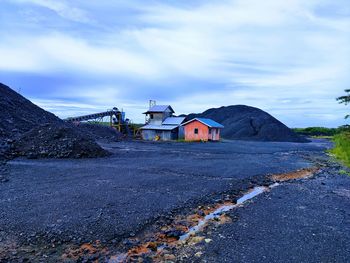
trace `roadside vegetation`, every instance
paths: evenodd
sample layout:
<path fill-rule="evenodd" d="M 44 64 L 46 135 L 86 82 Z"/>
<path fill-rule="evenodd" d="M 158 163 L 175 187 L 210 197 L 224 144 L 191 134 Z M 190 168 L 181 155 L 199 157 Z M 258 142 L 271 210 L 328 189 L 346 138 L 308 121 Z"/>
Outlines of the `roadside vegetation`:
<path fill-rule="evenodd" d="M 331 151 L 331 153 L 335 155 L 336 158 L 340 160 L 346 165 L 350 167 L 350 132 L 345 132 L 338 134 L 333 137 L 333 140 L 335 144 L 335 146 Z"/>
<path fill-rule="evenodd" d="M 297 128 L 293 129 L 294 131 L 295 132 L 301 135 L 311 137 L 328 137 L 330 138 L 346 130 L 346 128 L 344 127 L 335 128 L 317 127 L 310 127 L 306 128 Z"/>
<path fill-rule="evenodd" d="M 335 144 L 335 146 L 330 152 L 335 155 L 336 158 L 342 162 L 347 166 L 350 167 L 350 130 L 349 125 L 345 125 L 347 126 L 342 127 L 340 131 L 332 137 Z M 339 97 L 336 100 L 340 102 L 339 103 L 347 105 L 350 103 L 350 89 L 345 89 L 346 95 Z M 344 119 L 349 119 L 350 115 L 346 115 Z"/>
<path fill-rule="evenodd" d="M 296 128 L 292 130 L 297 133 L 304 136 L 320 138 L 325 138 L 332 139 L 334 143 L 334 148 L 329 151 L 331 153 L 340 161 L 346 166 L 350 167 L 350 125 L 345 125 L 338 128 L 315 127 L 301 128 Z M 345 90 L 346 94 L 336 99 L 339 103 L 347 105 L 350 104 L 350 89 Z M 346 115 L 345 118 L 346 119 L 350 118 L 350 115 Z M 344 171 L 345 174 L 349 172 Z"/>

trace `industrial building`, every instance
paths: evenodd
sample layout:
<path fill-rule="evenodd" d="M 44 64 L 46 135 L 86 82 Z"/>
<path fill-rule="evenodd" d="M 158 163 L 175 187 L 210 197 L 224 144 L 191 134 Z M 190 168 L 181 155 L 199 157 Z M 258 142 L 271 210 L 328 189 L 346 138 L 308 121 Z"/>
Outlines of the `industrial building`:
<path fill-rule="evenodd" d="M 184 123 L 186 117 L 173 117 L 174 112 L 173 108 L 169 105 L 160 105 L 150 104 L 149 110 L 143 113 L 146 115 L 146 125 L 140 128 L 142 138 L 145 140 L 160 140 L 165 141 L 183 139 L 187 141 L 220 141 L 220 130 L 225 127 L 211 119 L 199 118 L 193 119 Z"/>
<path fill-rule="evenodd" d="M 181 131 L 180 126 L 184 121 L 186 117 L 173 117 L 174 111 L 170 105 L 151 105 L 148 111 L 143 113 L 146 115 L 146 125 L 140 128 L 143 140 L 176 140 L 183 137 Z"/>

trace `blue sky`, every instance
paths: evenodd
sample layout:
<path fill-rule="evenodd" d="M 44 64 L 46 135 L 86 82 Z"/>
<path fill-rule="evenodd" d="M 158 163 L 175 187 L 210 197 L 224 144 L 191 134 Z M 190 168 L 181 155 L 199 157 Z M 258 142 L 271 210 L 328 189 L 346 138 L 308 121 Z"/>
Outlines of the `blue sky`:
<path fill-rule="evenodd" d="M 171 104 L 177 113 L 201 112 L 211 107 L 239 104 L 255 106 L 267 111 L 291 127 L 318 126 L 334 127 L 345 123 L 343 117 L 347 112 L 345 105 L 338 105 L 334 98 L 343 94 L 343 90 L 350 87 L 350 2 L 346 0 L 224 0 L 218 1 L 148 0 L 94 0 L 0 0 L 0 80 L 44 108 L 62 117 L 66 117 L 108 109 L 116 106 L 125 110 L 128 117 L 141 123 L 144 119 L 141 113 L 147 108 L 148 100 L 153 98 L 160 104 Z"/>

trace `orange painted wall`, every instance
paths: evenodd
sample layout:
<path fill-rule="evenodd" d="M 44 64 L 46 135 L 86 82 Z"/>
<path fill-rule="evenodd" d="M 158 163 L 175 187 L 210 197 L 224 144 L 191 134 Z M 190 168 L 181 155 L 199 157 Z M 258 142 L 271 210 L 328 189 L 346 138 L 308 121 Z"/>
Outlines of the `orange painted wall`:
<path fill-rule="evenodd" d="M 199 141 L 201 140 L 208 141 L 209 137 L 208 138 L 209 132 L 209 128 L 205 125 L 198 121 L 194 121 L 184 126 L 185 140 L 188 141 Z M 198 134 L 196 134 L 195 135 L 194 130 L 196 127 L 198 130 Z"/>

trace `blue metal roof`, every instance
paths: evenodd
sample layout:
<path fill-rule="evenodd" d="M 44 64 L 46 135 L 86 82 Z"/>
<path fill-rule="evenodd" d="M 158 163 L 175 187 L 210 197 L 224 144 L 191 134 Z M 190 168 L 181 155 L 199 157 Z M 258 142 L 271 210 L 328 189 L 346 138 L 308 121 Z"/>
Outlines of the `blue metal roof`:
<path fill-rule="evenodd" d="M 185 117 L 170 117 L 166 118 L 163 122 L 162 125 L 181 125 L 181 124 L 185 119 Z"/>
<path fill-rule="evenodd" d="M 170 105 L 155 105 L 153 106 L 146 112 L 143 114 L 150 113 L 161 113 L 165 112 L 168 108 L 174 113 L 174 111 Z"/>
<path fill-rule="evenodd" d="M 211 119 L 205 118 L 195 118 L 181 125 L 185 125 L 195 120 L 196 120 L 211 128 L 224 128 L 224 126 L 218 123 Z"/>

